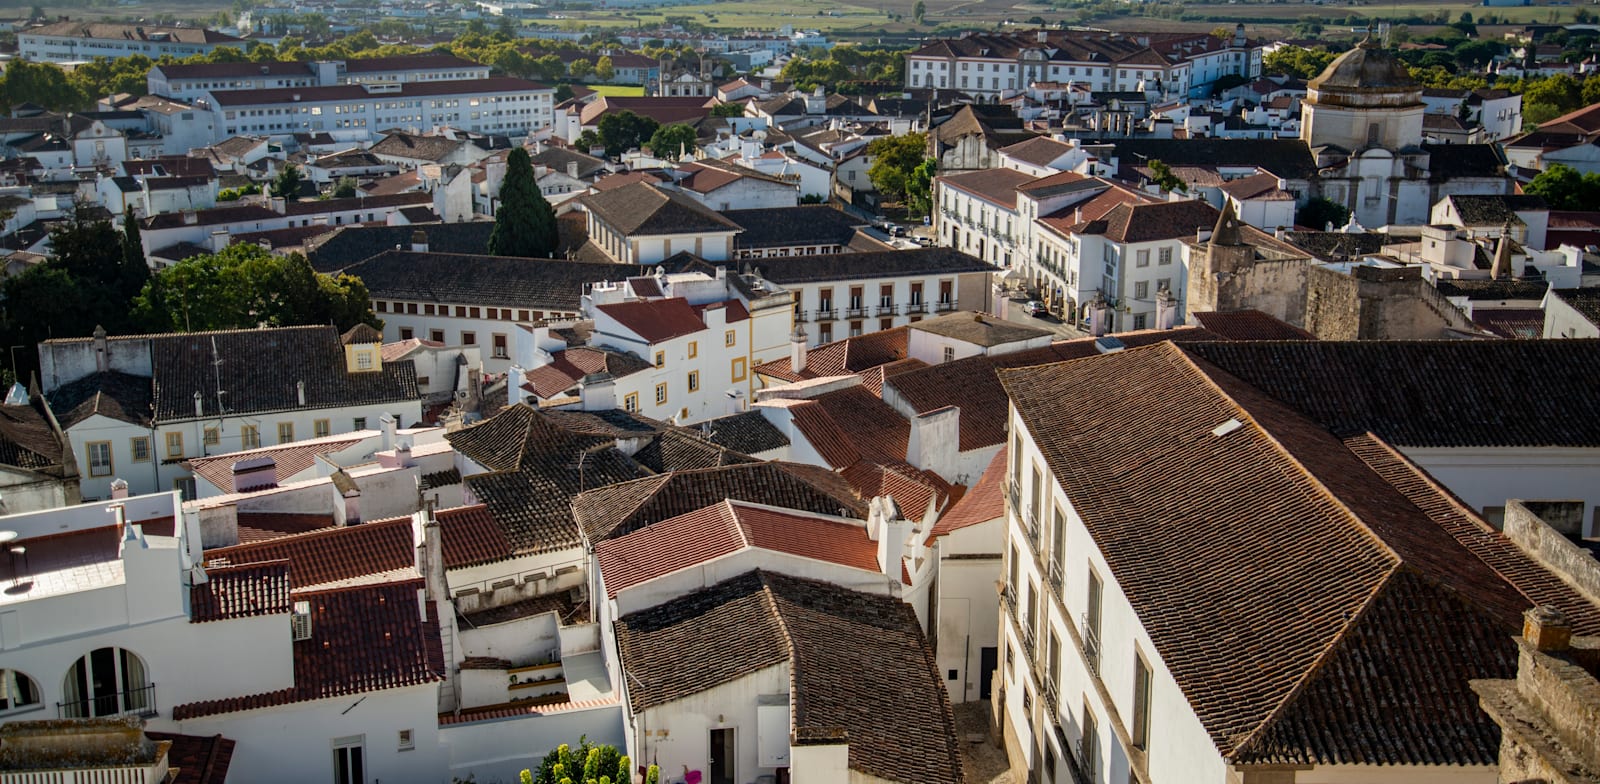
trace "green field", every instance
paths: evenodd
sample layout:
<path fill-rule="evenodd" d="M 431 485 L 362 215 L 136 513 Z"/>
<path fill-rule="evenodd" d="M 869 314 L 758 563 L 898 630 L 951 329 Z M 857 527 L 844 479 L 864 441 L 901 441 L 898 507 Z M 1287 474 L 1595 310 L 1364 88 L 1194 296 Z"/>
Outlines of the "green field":
<path fill-rule="evenodd" d="M 604 96 L 613 97 L 642 97 L 644 93 L 644 86 L 621 85 L 593 84 L 585 86 Z"/>

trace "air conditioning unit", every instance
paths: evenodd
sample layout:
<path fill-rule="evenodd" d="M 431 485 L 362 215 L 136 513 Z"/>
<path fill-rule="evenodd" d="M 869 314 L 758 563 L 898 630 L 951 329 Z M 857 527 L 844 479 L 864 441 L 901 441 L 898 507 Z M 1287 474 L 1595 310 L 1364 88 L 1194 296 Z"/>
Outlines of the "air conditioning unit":
<path fill-rule="evenodd" d="M 299 601 L 295 602 L 291 618 L 292 640 L 297 641 L 304 641 L 312 638 L 312 620 L 309 602 Z"/>

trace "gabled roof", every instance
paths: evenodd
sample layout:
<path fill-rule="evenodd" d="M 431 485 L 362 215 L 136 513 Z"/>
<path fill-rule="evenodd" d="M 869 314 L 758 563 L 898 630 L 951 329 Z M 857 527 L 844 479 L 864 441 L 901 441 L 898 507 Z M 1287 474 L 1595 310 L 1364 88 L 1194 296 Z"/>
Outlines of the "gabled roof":
<path fill-rule="evenodd" d="M 358 225 L 327 227 L 316 233 L 316 239 L 307 242 L 307 255 L 315 270 L 322 272 L 334 272 L 394 249 L 410 250 L 413 237 L 420 231 L 426 237 L 429 253 L 486 255 L 488 239 L 494 224 L 492 220 L 450 223 L 432 223 L 421 225 L 376 226 Z"/>
<path fill-rule="evenodd" d="M 1600 327 L 1600 289 L 1591 288 L 1581 289 L 1554 289 L 1549 293 L 1573 309 L 1592 324 Z"/>
<path fill-rule="evenodd" d="M 826 468 L 775 461 L 671 472 L 588 491 L 572 500 L 572 511 L 590 543 L 627 534 L 656 522 L 687 513 L 726 499 L 768 504 L 794 510 L 865 518 L 866 507 L 843 478 Z"/>
<path fill-rule="evenodd" d="M 784 433 L 773 425 L 758 411 L 751 410 L 706 421 L 699 426 L 710 442 L 742 454 L 752 455 L 789 446 L 791 441 Z"/>
<path fill-rule="evenodd" d="M 543 150 L 531 156 L 532 163 L 536 165 L 544 165 L 555 171 L 566 173 L 570 164 L 577 163 L 577 178 L 585 179 L 605 171 L 606 164 L 604 160 L 567 148 L 552 146 L 546 146 Z"/>
<path fill-rule="evenodd" d="M 396 131 L 388 134 L 368 151 L 373 155 L 398 157 L 413 160 L 439 162 L 453 154 L 466 145 L 465 141 L 439 136 L 413 134 Z"/>
<path fill-rule="evenodd" d="M 156 42 L 164 41 L 190 44 L 243 43 L 243 39 L 205 28 L 70 21 L 62 21 L 18 32 L 24 35 L 100 39 L 105 40 Z"/>
<path fill-rule="evenodd" d="M 597 310 L 616 320 L 619 324 L 647 343 L 654 344 L 703 331 L 706 327 L 699 314 L 681 297 L 663 299 L 629 301 L 596 306 Z"/>
<path fill-rule="evenodd" d="M 1135 243 L 1174 239 L 1194 235 L 1198 229 L 1215 226 L 1219 213 L 1214 207 L 1202 200 L 1183 200 L 1183 201 L 1140 204 L 1124 203 L 1112 207 L 1102 218 L 1086 222 L 1075 227 L 1073 231 L 1080 234 L 1099 235 L 1120 243 Z"/>
<path fill-rule="evenodd" d="M 806 353 L 806 368 L 799 373 L 793 372 L 791 359 L 785 358 L 757 365 L 755 371 L 758 375 L 771 377 L 788 382 L 859 373 L 907 357 L 909 326 L 902 326 L 838 340 L 809 349 Z"/>
<path fill-rule="evenodd" d="M 136 425 L 147 426 L 151 423 L 153 411 L 151 378 L 136 376 L 116 370 L 89 375 L 58 387 L 47 394 L 51 407 L 56 413 L 62 428 L 67 429 L 92 416 L 99 415 Z"/>
<path fill-rule="evenodd" d="M 802 434 L 829 466 L 837 470 L 846 469 L 860 461 L 904 461 L 910 432 L 909 421 L 870 390 L 860 384 L 803 400 L 772 399 L 762 404 L 787 409 L 791 416 L 795 430 Z"/>
<path fill-rule="evenodd" d="M 977 483 L 970 489 L 936 521 L 931 531 L 931 537 L 939 537 L 975 525 L 1001 519 L 1005 514 L 1005 486 L 1008 475 L 1008 447 L 1002 445 L 990 462 Z"/>
<path fill-rule="evenodd" d="M 315 465 L 317 456 L 340 451 L 361 441 L 359 433 L 348 435 L 314 439 L 252 450 L 193 458 L 187 461 L 188 467 L 197 475 L 226 492 L 232 492 L 233 463 L 257 457 L 271 457 L 275 464 L 275 482 L 281 483 Z"/>
<path fill-rule="evenodd" d="M 945 185 L 1009 210 L 1016 208 L 1016 192 L 1018 187 L 1038 179 L 1036 176 L 1011 169 L 997 168 L 943 175 L 935 178 Z"/>
<path fill-rule="evenodd" d="M 1074 149 L 1073 145 L 1047 136 L 1039 136 L 999 149 L 1000 153 L 1017 160 L 1037 166 L 1047 166 Z"/>
<path fill-rule="evenodd" d="M 287 614 L 291 610 L 289 564 L 285 559 L 229 566 L 222 566 L 206 569 L 206 581 L 190 587 L 190 623 L 198 623 L 273 614 Z"/>
<path fill-rule="evenodd" d="M 879 572 L 876 543 L 868 537 L 863 521 L 800 512 L 742 501 L 728 500 L 650 525 L 626 535 L 601 541 L 594 548 L 609 597 L 615 598 L 622 590 L 753 547 L 831 563 L 870 572 Z"/>
<path fill-rule="evenodd" d="M 681 164 L 677 167 L 675 177 L 676 184 L 681 188 L 703 194 L 709 194 L 723 187 L 742 181 L 764 182 L 791 189 L 796 188 L 794 184 L 749 168 L 713 159 Z"/>
<path fill-rule="evenodd" d="M 951 312 L 908 325 L 908 330 L 925 332 L 988 348 L 1029 340 L 1054 334 L 1049 330 L 976 312 Z"/>
<path fill-rule="evenodd" d="M 820 281 L 999 271 L 993 265 L 951 248 L 934 247 L 889 251 L 825 254 L 771 258 L 752 260 L 763 278 L 782 285 Z"/>
<path fill-rule="evenodd" d="M 37 400 L 25 405 L 0 405 L 0 464 L 33 471 L 62 469 L 63 444 L 43 411 L 42 401 Z"/>
<path fill-rule="evenodd" d="M 724 217 L 741 227 L 742 231 L 736 238 L 736 245 L 742 248 L 790 247 L 804 245 L 848 245 L 858 228 L 868 225 L 867 221 L 853 217 L 841 210 L 825 205 L 802 205 L 791 207 L 739 210 L 730 210 L 722 213 Z"/>
<path fill-rule="evenodd" d="M 1524 225 L 1523 221 L 1516 212 L 1549 211 L 1548 203 L 1541 196 L 1516 194 L 1498 195 L 1466 195 L 1454 194 L 1446 197 L 1453 205 L 1464 226 L 1483 226 Z"/>
<path fill-rule="evenodd" d="M 578 202 L 607 224 L 625 236 L 644 236 L 668 234 L 690 234 L 702 232 L 736 232 L 741 229 L 737 224 L 681 193 L 671 192 L 644 181 L 579 197 Z"/>
<path fill-rule="evenodd" d="M 893 597 L 866 595 L 829 584 L 757 570 L 658 606 L 624 616 L 614 623 L 620 656 L 630 679 L 629 694 L 634 712 L 674 702 L 771 667 L 789 664 L 795 742 L 849 743 L 849 768 L 878 779 L 909 784 L 953 784 L 962 780 L 962 762 L 952 713 L 934 659 L 910 606 Z"/>
<path fill-rule="evenodd" d="M 529 371 L 525 375 L 524 388 L 531 391 L 540 398 L 547 399 L 559 396 L 576 386 L 582 378 L 590 374 L 604 372 L 615 378 L 622 378 L 652 367 L 648 362 L 634 355 L 586 346 L 575 346 L 554 354 L 551 362 Z"/>
<path fill-rule="evenodd" d="M 1190 314 L 1201 328 L 1230 340 L 1315 340 L 1311 333 L 1257 310 L 1242 310 L 1225 312 L 1200 311 Z"/>
<path fill-rule="evenodd" d="M 577 311 L 588 284 L 652 273 L 653 268 L 648 266 L 444 253 L 390 250 L 343 270 L 362 279 L 373 298 L 456 304 L 490 304 L 539 310 Z"/>
<path fill-rule="evenodd" d="M 1467 680 L 1514 673 L 1515 653 L 1509 637 L 1550 578 L 1523 579 L 1495 561 L 1512 554 L 1484 540 L 1506 541 L 1448 495 L 1428 485 L 1405 459 L 1365 433 L 1343 439 L 1193 353 L 1206 345 L 1164 343 L 1078 361 L 1005 371 L 1001 377 L 1024 424 L 1040 445 L 1051 473 L 1063 488 L 1191 708 L 1224 758 L 1237 764 L 1495 764 L 1499 746 L 1499 729 L 1479 712 Z M 1573 592 L 1554 600 L 1584 628 L 1600 628 L 1600 610 Z M 1151 519 L 1161 519 L 1171 535 L 1153 540 L 1136 534 Z M 1093 407 L 1060 406 L 1060 394 L 1100 401 Z M 1295 537 L 1279 536 L 1285 520 L 1294 520 Z M 1153 393 L 1135 396 L 1115 393 L 1131 386 Z M 1322 398 L 1348 400 L 1324 386 Z M 1178 569 L 1186 576 L 1180 585 L 1168 579 Z"/>

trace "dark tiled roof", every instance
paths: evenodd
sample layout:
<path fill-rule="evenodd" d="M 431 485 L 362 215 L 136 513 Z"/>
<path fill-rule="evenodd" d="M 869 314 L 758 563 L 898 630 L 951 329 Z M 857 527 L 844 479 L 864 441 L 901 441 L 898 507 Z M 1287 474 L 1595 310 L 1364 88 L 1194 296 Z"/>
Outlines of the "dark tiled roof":
<path fill-rule="evenodd" d="M 724 216 L 744 229 L 736 238 L 736 244 L 742 248 L 762 248 L 807 245 L 848 245 L 858 227 L 867 225 L 867 221 L 857 219 L 840 210 L 824 205 L 804 205 L 793 207 L 724 211 Z"/>
<path fill-rule="evenodd" d="M 701 426 L 710 442 L 746 455 L 784 448 L 790 445 L 790 440 L 783 432 L 773 425 L 758 411 L 747 411 L 710 420 Z"/>
<path fill-rule="evenodd" d="M 369 150 L 374 155 L 384 155 L 414 160 L 439 162 L 466 145 L 465 141 L 439 136 L 423 135 L 395 132 L 387 135 Z"/>
<path fill-rule="evenodd" d="M 1572 308 L 1591 323 L 1600 326 L 1600 288 L 1588 289 L 1557 289 L 1550 293 Z"/>
<path fill-rule="evenodd" d="M 1431 179 L 1478 177 L 1502 177 L 1507 161 L 1498 144 L 1436 144 L 1424 143 L 1419 146 L 1430 154 L 1429 173 Z"/>
<path fill-rule="evenodd" d="M 852 337 L 817 346 L 806 351 L 806 368 L 798 373 L 793 372 L 791 359 L 774 360 L 756 366 L 755 370 L 757 374 L 791 382 L 800 380 L 861 373 L 906 358 L 908 342 L 909 325 Z"/>
<path fill-rule="evenodd" d="M 1544 198 L 1534 195 L 1453 195 L 1449 197 L 1465 226 L 1501 226 L 1505 224 L 1521 225 L 1523 221 L 1515 214 L 1519 211 L 1546 211 L 1550 208 Z"/>
<path fill-rule="evenodd" d="M 545 149 L 531 157 L 532 164 L 548 166 L 551 170 L 567 173 L 569 164 L 578 163 L 577 175 L 581 180 L 605 171 L 606 161 L 570 149 L 548 145 Z"/>
<path fill-rule="evenodd" d="M 1256 166 L 1280 177 L 1302 179 L 1312 176 L 1316 170 L 1315 160 L 1306 144 L 1298 140 L 1220 139 L 1116 139 L 1107 141 L 1114 143 L 1120 167 L 1143 166 L 1151 160 L 1160 160 L 1171 166 L 1194 164 L 1210 166 L 1227 165 Z"/>
<path fill-rule="evenodd" d="M 653 268 L 639 265 L 585 263 L 560 260 L 401 251 L 390 250 L 344 270 L 361 278 L 374 298 L 481 305 L 493 304 L 530 309 L 576 311 L 587 284 L 652 273 Z"/>
<path fill-rule="evenodd" d="M 674 430 L 661 432 L 632 456 L 635 461 L 656 473 L 705 468 L 756 462 L 753 458 L 708 441 L 696 433 Z"/>
<path fill-rule="evenodd" d="M 1004 372 L 1002 378 L 1025 423 L 1190 705 L 1224 757 L 1232 759 L 1361 764 L 1493 764 L 1499 747 L 1493 723 L 1477 715 L 1467 680 L 1514 670 L 1511 635 L 1530 597 L 1423 506 L 1449 502 L 1442 494 L 1403 491 L 1379 471 L 1381 463 L 1240 380 L 1191 354 L 1205 344 L 1164 344 L 1084 360 Z M 1133 533 L 1151 517 L 1164 520 L 1173 536 L 1154 543 Z M 1102 402 L 1088 409 L 1058 405 L 1065 390 Z M 1132 386 L 1159 394 L 1128 396 L 1112 392 Z M 1296 537 L 1277 536 L 1287 519 L 1295 520 Z M 1186 580 L 1176 591 L 1168 576 L 1181 568 Z M 1194 493 L 1193 476 L 1206 476 L 1206 492 Z M 1218 436 L 1214 429 L 1232 420 L 1243 424 Z"/>
<path fill-rule="evenodd" d="M 757 570 L 614 622 L 622 662 L 630 677 L 630 696 L 634 712 L 673 702 L 772 666 L 789 663 L 794 732 L 799 738 L 848 737 L 850 769 L 888 781 L 925 784 L 962 781 L 962 766 L 952 713 L 932 655 L 911 608 L 896 598 L 859 593 L 824 583 Z"/>
<path fill-rule="evenodd" d="M 256 89 L 211 92 L 212 98 L 218 106 L 245 106 L 350 100 L 359 101 L 368 99 L 371 94 L 361 85 L 344 85 Z M 397 92 L 383 94 L 397 98 L 441 96 L 483 93 L 516 93 L 549 89 L 536 83 L 513 77 L 491 77 L 478 79 L 403 82 Z"/>
<path fill-rule="evenodd" d="M 1142 204 L 1124 203 L 1114 206 L 1100 219 L 1088 222 L 1075 229 L 1078 233 L 1103 235 L 1118 242 L 1133 243 L 1173 239 L 1194 235 L 1198 229 L 1215 226 L 1219 215 L 1216 209 L 1202 200 L 1185 200 L 1181 201 Z"/>
<path fill-rule="evenodd" d="M 172 709 L 172 719 L 178 721 L 305 701 L 432 683 L 442 679 L 446 673 L 435 603 L 427 602 L 425 618 L 419 610 L 417 596 L 423 585 L 422 579 L 295 594 L 295 599 L 311 604 L 312 637 L 293 642 L 295 686 L 272 692 L 178 705 Z"/>
<path fill-rule="evenodd" d="M 1201 328 L 1230 340 L 1308 340 L 1315 339 L 1312 334 L 1258 310 L 1242 310 L 1225 312 L 1202 311 L 1190 314 Z"/>
<path fill-rule="evenodd" d="M 0 405 L 0 464 L 31 470 L 45 469 L 60 466 L 62 461 L 62 445 L 40 407 L 32 405 Z"/>
<path fill-rule="evenodd" d="M 1343 260 L 1380 252 L 1385 244 L 1394 240 L 1389 235 L 1374 232 L 1354 233 L 1320 230 L 1324 227 L 1317 227 L 1312 231 L 1294 231 L 1286 232 L 1283 240 L 1322 260 Z"/>
<path fill-rule="evenodd" d="M 1593 394 L 1594 378 L 1600 378 L 1600 340 L 1550 341 L 1300 342 L 1188 344 L 1186 349 L 1268 393 L 1341 436 L 1371 431 L 1390 443 L 1405 447 L 1516 446 L 1594 447 L 1600 444 L 1600 399 Z M 1539 379 L 1540 395 L 1530 395 L 1526 379 Z"/>
<path fill-rule="evenodd" d="M 781 462 L 761 462 L 702 469 L 677 471 L 586 492 L 572 500 L 572 512 L 590 542 L 627 534 L 653 523 L 700 509 L 727 498 L 822 514 L 865 517 L 866 507 L 845 480 L 826 468 Z"/>
<path fill-rule="evenodd" d="M 581 196 L 578 201 L 601 220 L 625 236 L 637 236 L 736 231 L 741 230 L 737 224 L 688 197 L 644 182 L 637 182 L 621 187 Z"/>
<path fill-rule="evenodd" d="M 1547 281 L 1532 279 L 1471 279 L 1439 278 L 1435 280 L 1435 288 L 1446 297 L 1465 297 L 1470 300 L 1543 300 L 1549 285 Z"/>
<path fill-rule="evenodd" d="M 762 277 L 779 284 L 797 284 L 806 282 L 976 272 L 996 272 L 997 268 L 972 256 L 950 248 L 937 247 L 893 251 L 833 254 L 753 260 L 751 264 L 759 268 Z"/>
<path fill-rule="evenodd" d="M 236 742 L 221 735 L 201 736 L 145 731 L 146 737 L 156 741 L 172 741 L 168 753 L 168 765 L 177 772 L 168 784 L 225 784 Z"/>
<path fill-rule="evenodd" d="M 419 54 L 384 57 L 351 59 L 344 62 L 348 73 L 368 73 L 403 70 L 448 69 L 456 68 L 476 70 L 483 69 L 483 65 L 451 55 L 434 52 L 419 53 Z"/>
<path fill-rule="evenodd" d="M 289 568 L 289 561 L 275 560 L 206 569 L 207 581 L 190 587 L 191 604 L 190 621 L 196 623 L 286 613 L 291 610 Z"/>
<path fill-rule="evenodd" d="M 50 404 L 62 427 L 68 429 L 85 419 L 96 414 L 137 425 L 149 426 L 152 414 L 152 386 L 150 378 L 123 373 L 119 371 L 109 371 L 84 377 L 58 387 L 49 393 Z"/>
<path fill-rule="evenodd" d="M 318 272 L 334 272 L 394 249 L 411 250 L 412 236 L 419 231 L 425 233 L 430 253 L 486 255 L 488 239 L 494 225 L 492 221 L 469 221 L 457 223 L 434 223 L 418 225 L 383 226 L 354 226 L 336 227 L 330 232 L 324 227 L 322 238 L 308 243 L 307 256 Z"/>

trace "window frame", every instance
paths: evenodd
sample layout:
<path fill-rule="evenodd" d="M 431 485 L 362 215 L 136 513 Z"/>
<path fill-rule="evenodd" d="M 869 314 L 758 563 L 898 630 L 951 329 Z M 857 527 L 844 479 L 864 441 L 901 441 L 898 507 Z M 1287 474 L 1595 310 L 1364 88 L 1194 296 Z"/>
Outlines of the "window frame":
<path fill-rule="evenodd" d="M 331 420 L 327 418 L 313 419 L 313 438 L 322 438 L 331 435 Z"/>
<path fill-rule="evenodd" d="M 637 392 L 629 393 L 624 396 L 624 410 L 631 413 L 637 413 L 639 410 L 639 396 Z"/>
<path fill-rule="evenodd" d="M 135 436 L 130 439 L 130 451 L 132 462 L 150 462 L 153 456 L 151 438 L 148 436 Z M 143 456 L 141 456 L 141 445 L 142 447 Z"/>
<path fill-rule="evenodd" d="M 731 380 L 735 382 L 742 382 L 746 380 L 748 375 L 746 358 L 742 357 L 735 357 L 731 363 Z"/>
<path fill-rule="evenodd" d="M 183 435 L 182 431 L 169 431 L 164 434 L 164 452 L 167 459 L 173 459 L 185 457 L 185 447 Z"/>
<path fill-rule="evenodd" d="M 277 423 L 277 430 L 278 444 L 284 444 L 293 443 L 295 439 L 294 424 L 292 421 L 285 422 L 281 421 Z M 284 438 L 287 433 L 288 439 Z"/>
<path fill-rule="evenodd" d="M 86 456 L 89 467 L 89 473 L 90 477 L 110 476 L 115 473 L 114 465 L 115 461 L 112 446 L 112 441 L 91 441 L 85 443 Z M 97 448 L 104 448 L 104 470 L 96 471 L 95 455 Z"/>
<path fill-rule="evenodd" d="M 700 391 L 700 375 L 698 370 L 687 373 L 687 386 L 688 392 L 692 393 Z"/>
<path fill-rule="evenodd" d="M 655 403 L 657 406 L 664 405 L 669 401 L 669 391 L 667 382 L 662 382 L 655 385 Z"/>
<path fill-rule="evenodd" d="M 241 424 L 240 429 L 240 439 L 241 449 L 255 449 L 260 448 L 260 441 L 259 426 L 255 424 Z"/>

